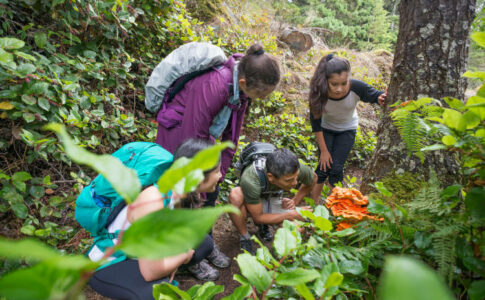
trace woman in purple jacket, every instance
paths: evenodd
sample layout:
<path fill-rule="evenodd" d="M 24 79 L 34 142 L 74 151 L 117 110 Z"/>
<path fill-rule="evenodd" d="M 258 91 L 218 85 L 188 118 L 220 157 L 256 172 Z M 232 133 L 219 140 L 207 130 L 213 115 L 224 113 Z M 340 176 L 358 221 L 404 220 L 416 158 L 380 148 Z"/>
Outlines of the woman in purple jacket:
<path fill-rule="evenodd" d="M 176 94 L 172 101 L 165 106 L 157 115 L 158 129 L 156 142 L 172 153 L 181 142 L 192 137 L 213 141 L 217 138 L 223 141 L 231 141 L 237 146 L 245 113 L 249 99 L 258 98 L 262 99 L 268 96 L 276 87 L 280 79 L 280 71 L 276 59 L 265 53 L 260 44 L 254 44 L 247 50 L 245 55 L 239 54 L 234 54 L 222 65 L 187 82 L 182 90 Z M 228 103 L 233 94 L 234 88 L 233 81 L 238 85 L 239 93 L 239 105 L 229 105 L 232 111 L 231 117 L 228 122 L 226 127 L 220 137 L 213 137 L 209 131 L 213 120 Z M 222 182 L 234 156 L 235 150 L 228 148 L 221 153 L 221 170 L 222 176 L 220 182 Z M 218 195 L 219 187 L 216 192 L 207 194 L 206 206 L 214 206 Z M 220 252 L 218 248 L 214 247 L 221 260 L 221 266 L 223 261 L 231 262 L 228 258 Z M 236 71 L 237 79 L 232 79 Z"/>

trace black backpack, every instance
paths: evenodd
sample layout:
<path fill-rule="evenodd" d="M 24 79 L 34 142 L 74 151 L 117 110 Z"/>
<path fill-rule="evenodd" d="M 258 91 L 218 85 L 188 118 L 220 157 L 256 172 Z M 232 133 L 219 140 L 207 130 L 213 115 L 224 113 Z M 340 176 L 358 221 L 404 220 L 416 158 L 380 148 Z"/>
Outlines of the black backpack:
<path fill-rule="evenodd" d="M 260 196 L 269 196 L 275 194 L 275 192 L 268 192 L 267 189 L 269 185 L 267 179 L 265 168 L 265 164 L 267 155 L 275 151 L 276 147 L 270 143 L 256 142 L 252 142 L 242 150 L 238 161 L 235 165 L 235 171 L 236 175 L 240 178 L 245 168 L 252 164 L 254 164 L 256 170 L 260 181 L 261 189 Z M 276 194 L 280 194 L 279 190 Z"/>

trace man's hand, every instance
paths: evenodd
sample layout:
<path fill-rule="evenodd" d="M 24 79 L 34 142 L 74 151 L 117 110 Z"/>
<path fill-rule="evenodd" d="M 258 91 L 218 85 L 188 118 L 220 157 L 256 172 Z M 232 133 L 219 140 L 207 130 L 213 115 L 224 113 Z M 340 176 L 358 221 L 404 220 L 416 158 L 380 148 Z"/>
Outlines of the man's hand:
<path fill-rule="evenodd" d="M 184 265 L 185 264 L 189 263 L 192 258 L 194 254 L 195 250 L 192 249 L 190 250 L 186 253 L 186 260 L 184 261 Z"/>
<path fill-rule="evenodd" d="M 283 198 L 282 201 L 282 208 L 287 210 L 291 210 L 295 209 L 295 203 L 293 199 L 287 198 Z"/>
<path fill-rule="evenodd" d="M 387 97 L 387 88 L 386 91 L 378 97 L 378 103 L 382 106 L 384 106 L 385 105 L 385 101 Z"/>

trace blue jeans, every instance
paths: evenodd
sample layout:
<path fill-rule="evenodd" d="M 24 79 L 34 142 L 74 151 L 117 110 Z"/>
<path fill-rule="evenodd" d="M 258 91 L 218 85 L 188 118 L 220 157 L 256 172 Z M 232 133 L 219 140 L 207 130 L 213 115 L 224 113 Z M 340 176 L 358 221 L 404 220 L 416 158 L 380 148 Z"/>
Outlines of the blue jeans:
<path fill-rule="evenodd" d="M 330 184 L 333 186 L 337 183 L 343 181 L 343 171 L 346 159 L 347 159 L 353 146 L 355 140 L 356 130 L 350 130 L 339 132 L 327 129 L 323 129 L 323 134 L 326 146 L 332 158 L 331 167 L 326 170 L 320 169 L 320 164 L 318 163 L 315 171 L 318 176 L 318 184 L 322 183 L 328 178 Z M 319 152 L 319 158 L 320 156 L 320 150 Z"/>

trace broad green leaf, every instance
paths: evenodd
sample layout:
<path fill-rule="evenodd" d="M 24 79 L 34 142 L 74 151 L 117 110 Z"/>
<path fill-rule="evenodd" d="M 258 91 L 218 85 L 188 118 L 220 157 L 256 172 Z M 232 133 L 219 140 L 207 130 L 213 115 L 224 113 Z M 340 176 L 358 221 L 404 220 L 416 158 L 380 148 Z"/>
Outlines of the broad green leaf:
<path fill-rule="evenodd" d="M 466 123 L 464 119 L 463 118 L 461 113 L 455 110 L 449 109 L 445 109 L 444 111 L 443 118 L 446 126 L 459 131 L 465 131 L 466 127 Z"/>
<path fill-rule="evenodd" d="M 276 252 L 280 258 L 290 253 L 290 251 L 296 248 L 297 246 L 297 240 L 295 236 L 293 235 L 291 231 L 285 228 L 279 228 L 276 233 L 274 239 L 274 247 Z"/>
<path fill-rule="evenodd" d="M 338 267 L 336 263 L 331 263 L 324 265 L 320 273 L 320 277 L 315 281 L 314 288 L 315 293 L 319 296 L 321 296 L 326 289 L 325 284 L 330 276 L 332 274 L 337 272 L 338 274 L 339 270 Z"/>
<path fill-rule="evenodd" d="M 71 139 L 64 126 L 52 123 L 45 126 L 46 129 L 56 132 L 64 147 L 66 153 L 74 162 L 87 165 L 103 175 L 107 179 L 118 194 L 128 203 L 134 202 L 141 189 L 141 185 L 136 172 L 132 169 L 128 168 L 118 159 L 109 155 L 95 155 L 75 144 L 73 140 Z"/>
<path fill-rule="evenodd" d="M 197 153 L 191 160 L 183 157 L 174 162 L 172 166 L 160 177 L 157 184 L 161 193 L 165 194 L 169 191 L 180 181 L 193 171 L 198 169 L 205 171 L 212 169 L 219 163 L 220 152 L 228 147 L 233 148 L 233 144 L 230 142 L 225 142 L 205 149 Z"/>
<path fill-rule="evenodd" d="M 0 109 L 3 110 L 11 110 L 15 108 L 15 106 L 14 106 L 8 101 L 2 101 L 4 102 L 0 102 Z"/>
<path fill-rule="evenodd" d="M 466 129 L 472 129 L 479 125 L 481 120 L 480 121 L 480 117 L 478 115 L 471 111 L 467 111 L 463 116 L 463 118 L 466 124 Z"/>
<path fill-rule="evenodd" d="M 24 52 L 15 50 L 14 53 L 15 55 L 25 59 L 28 60 L 32 61 L 36 61 L 36 58 L 33 56 Z"/>
<path fill-rule="evenodd" d="M 414 243 L 418 249 L 425 249 L 431 245 L 432 241 L 430 234 L 418 231 L 414 234 Z"/>
<path fill-rule="evenodd" d="M 301 285 L 297 285 L 295 288 L 298 294 L 304 298 L 306 300 L 313 300 L 315 299 L 308 287 L 307 288 L 306 284 L 299 284 Z"/>
<path fill-rule="evenodd" d="M 392 193 L 386 188 L 382 182 L 375 182 L 374 185 L 379 192 L 385 196 L 388 197 L 392 196 Z"/>
<path fill-rule="evenodd" d="M 41 32 L 37 32 L 34 37 L 34 41 L 38 48 L 44 49 L 48 42 L 46 33 Z"/>
<path fill-rule="evenodd" d="M 477 280 L 473 282 L 472 283 L 468 290 L 468 294 L 470 298 L 470 300 L 480 300 L 485 299 L 485 280 Z"/>
<path fill-rule="evenodd" d="M 449 105 L 450 108 L 455 109 L 461 111 L 463 111 L 465 107 L 465 105 L 461 100 L 454 98 L 453 98 L 448 97 L 444 98 L 445 102 Z"/>
<path fill-rule="evenodd" d="M 196 210 L 178 209 L 174 210 L 164 209 L 157 211 L 147 215 L 133 223 L 123 235 L 121 244 L 118 248 L 128 254 L 137 257 L 156 259 L 172 256 L 194 249 L 201 243 L 219 216 L 223 212 L 239 213 L 238 209 L 231 205 L 221 206 L 222 207 L 200 209 Z"/>
<path fill-rule="evenodd" d="M 272 280 L 272 278 L 270 274 L 261 263 L 259 263 L 255 257 L 247 253 L 239 254 L 236 260 L 237 260 L 242 275 L 247 278 L 251 285 L 252 285 L 260 292 L 266 290 L 270 284 Z"/>
<path fill-rule="evenodd" d="M 25 76 L 28 74 L 34 73 L 36 71 L 36 67 L 34 65 L 27 63 L 26 63 L 18 65 L 16 70 L 20 75 Z"/>
<path fill-rule="evenodd" d="M 287 271 L 276 276 L 275 280 L 277 284 L 281 285 L 290 286 L 296 286 L 307 282 L 312 281 L 320 277 L 320 273 L 314 269 L 309 270 L 301 268 L 296 269 Z"/>
<path fill-rule="evenodd" d="M 252 291 L 251 286 L 249 285 L 242 285 L 234 290 L 232 294 L 221 299 L 222 300 L 241 300 L 245 299 L 251 295 Z"/>
<path fill-rule="evenodd" d="M 314 212 L 313 212 L 315 216 L 320 217 L 327 219 L 329 218 L 329 212 L 327 208 L 321 205 L 319 205 L 315 207 Z"/>
<path fill-rule="evenodd" d="M 32 225 L 26 225 L 21 228 L 21 233 L 25 234 L 26 235 L 32 236 L 35 233 L 33 232 L 37 229 Z"/>
<path fill-rule="evenodd" d="M 13 55 L 11 53 L 7 52 L 1 48 L 0 49 L 0 63 L 4 63 L 8 65 L 13 62 Z"/>
<path fill-rule="evenodd" d="M 79 279 L 81 275 L 79 271 L 70 270 L 66 269 L 62 270 L 46 264 L 38 264 L 33 267 L 14 271 L 0 278 L 0 296 L 6 297 L 7 299 L 26 300 L 39 299 L 37 300 L 60 299 L 67 299 L 67 293 Z"/>
<path fill-rule="evenodd" d="M 153 295 L 154 299 L 162 299 L 167 300 L 171 299 L 176 300 L 182 299 L 185 300 L 189 300 L 193 299 L 189 296 L 189 294 L 184 291 L 181 290 L 177 287 L 171 284 L 166 282 L 161 282 L 163 283 L 153 285 Z"/>
<path fill-rule="evenodd" d="M 194 297 L 198 290 L 201 286 L 200 284 L 198 284 L 191 286 L 186 292 L 188 293 L 192 300 L 193 296 Z"/>
<path fill-rule="evenodd" d="M 21 199 L 20 201 L 9 201 L 10 203 L 10 205 L 15 214 L 18 218 L 25 219 L 28 215 L 28 209 Z"/>
<path fill-rule="evenodd" d="M 30 123 L 34 121 L 35 120 L 35 116 L 34 114 L 25 112 L 25 113 L 22 114 L 23 119 L 28 123 Z"/>
<path fill-rule="evenodd" d="M 29 238 L 21 240 L 8 240 L 0 237 L 0 257 L 15 259 L 20 259 L 27 258 L 32 261 L 38 261 L 52 266 L 58 269 L 71 269 L 75 270 L 88 269 L 95 269 L 99 264 L 91 261 L 83 255 L 63 255 L 58 251 L 45 245 L 41 242 L 32 238 Z"/>
<path fill-rule="evenodd" d="M 18 49 L 22 48 L 25 44 L 23 41 L 15 38 L 3 37 L 5 38 L 0 38 L 0 48 L 6 49 L 9 50 Z"/>
<path fill-rule="evenodd" d="M 345 277 L 341 274 L 337 272 L 333 272 L 335 273 L 331 273 L 327 279 L 324 286 L 326 288 L 336 287 L 341 285 L 344 278 Z"/>
<path fill-rule="evenodd" d="M 361 274 L 364 270 L 361 261 L 357 260 L 344 260 L 339 262 L 339 268 L 341 273 L 349 273 L 355 275 Z"/>
<path fill-rule="evenodd" d="M 311 220 L 314 220 L 315 218 L 315 216 L 312 211 L 308 210 L 302 209 L 297 208 L 299 213 L 303 216 Z"/>
<path fill-rule="evenodd" d="M 29 95 L 25 95 L 25 94 L 21 96 L 22 101 L 27 104 L 30 105 L 35 105 L 37 103 L 37 99 L 34 97 Z"/>
<path fill-rule="evenodd" d="M 476 33 L 472 33 L 470 37 L 480 46 L 483 47 L 485 47 L 485 32 L 474 32 Z"/>
<path fill-rule="evenodd" d="M 45 188 L 41 186 L 30 186 L 29 190 L 29 194 L 35 198 L 39 199 L 45 195 Z"/>
<path fill-rule="evenodd" d="M 15 181 L 17 181 L 24 182 L 29 180 L 33 178 L 32 177 L 29 173 L 22 171 L 21 172 L 17 172 L 12 176 L 12 180 Z"/>
<path fill-rule="evenodd" d="M 466 106 L 471 108 L 468 109 L 473 112 L 479 116 L 480 118 L 480 120 L 485 120 L 485 107 L 469 107 L 472 106 L 485 103 L 485 97 L 475 96 L 471 96 L 467 101 Z"/>
<path fill-rule="evenodd" d="M 477 71 L 478 72 L 467 71 L 461 76 L 468 78 L 476 78 L 480 79 L 485 80 L 485 72 Z"/>
<path fill-rule="evenodd" d="M 333 227 L 331 222 L 327 219 L 322 217 L 316 217 L 314 221 L 315 226 L 318 228 L 323 231 L 328 231 L 332 230 Z"/>
<path fill-rule="evenodd" d="M 206 282 L 205 284 L 200 287 L 197 291 L 197 292 L 193 298 L 195 299 L 206 300 L 211 300 L 215 297 L 214 296 L 224 291 L 224 286 L 220 285 L 216 285 L 212 282 Z"/>
<path fill-rule="evenodd" d="M 423 263 L 412 258 L 404 256 L 389 256 L 386 259 L 384 268 L 378 289 L 378 298 L 384 300 L 427 300 L 432 299 L 449 300 L 453 299 L 446 286 L 432 269 Z"/>
<path fill-rule="evenodd" d="M 442 142 L 444 145 L 451 146 L 455 144 L 456 142 L 456 141 L 455 137 L 448 135 L 447 136 L 443 136 L 442 138 Z"/>
<path fill-rule="evenodd" d="M 38 103 L 39 107 L 46 111 L 49 111 L 50 109 L 50 104 L 48 100 L 42 97 L 41 96 L 38 100 Z"/>
<path fill-rule="evenodd" d="M 465 199 L 465 203 L 467 211 L 474 220 L 478 222 L 485 221 L 485 188 L 481 187 L 475 187 L 470 191 L 468 192 Z"/>
<path fill-rule="evenodd" d="M 475 136 L 480 137 L 485 137 L 485 129 L 480 129 L 475 132 Z"/>

